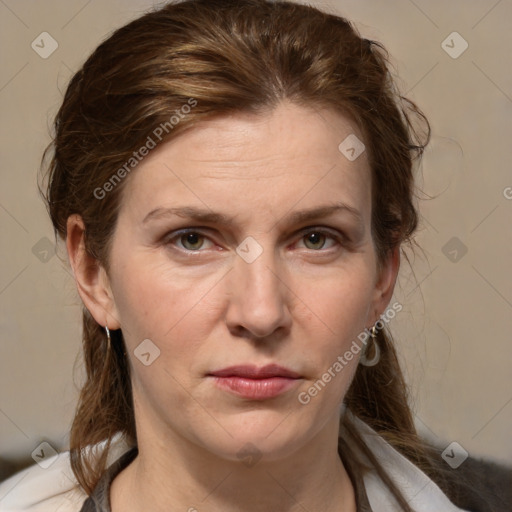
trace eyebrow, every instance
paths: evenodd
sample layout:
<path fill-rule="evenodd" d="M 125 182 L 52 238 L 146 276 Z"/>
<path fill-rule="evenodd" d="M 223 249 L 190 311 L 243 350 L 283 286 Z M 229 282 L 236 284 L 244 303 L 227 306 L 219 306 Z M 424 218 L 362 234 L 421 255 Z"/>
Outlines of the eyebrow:
<path fill-rule="evenodd" d="M 216 224 L 232 224 L 235 219 L 235 217 L 207 209 L 187 206 L 181 207 L 159 207 L 149 212 L 142 221 L 143 225 L 152 220 L 175 216 L 201 222 Z M 333 204 L 325 205 L 311 209 L 307 209 L 294 212 L 287 218 L 290 224 L 307 222 L 316 219 L 327 217 L 339 212 L 345 212 L 349 214 L 362 224 L 363 218 L 360 212 L 354 207 L 342 202 L 338 202 Z"/>

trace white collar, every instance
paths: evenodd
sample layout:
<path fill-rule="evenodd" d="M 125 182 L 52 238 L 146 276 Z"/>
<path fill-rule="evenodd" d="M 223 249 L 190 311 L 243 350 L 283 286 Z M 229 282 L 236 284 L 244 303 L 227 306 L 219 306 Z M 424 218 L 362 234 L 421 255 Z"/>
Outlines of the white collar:
<path fill-rule="evenodd" d="M 390 445 L 369 426 L 347 410 L 344 414 L 348 414 L 362 435 L 363 440 L 401 492 L 411 507 L 416 512 L 468 512 L 463 509 L 456 507 L 433 481 L 422 471 Z M 399 508 L 396 501 L 387 487 L 378 476 L 375 471 L 370 471 L 363 477 L 368 498 L 373 512 L 396 512 Z"/>

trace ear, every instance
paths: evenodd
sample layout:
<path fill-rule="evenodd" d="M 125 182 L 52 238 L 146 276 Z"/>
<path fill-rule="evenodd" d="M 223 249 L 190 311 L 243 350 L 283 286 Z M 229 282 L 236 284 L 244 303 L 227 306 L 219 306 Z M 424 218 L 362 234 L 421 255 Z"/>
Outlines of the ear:
<path fill-rule="evenodd" d="M 96 259 L 86 252 L 85 245 L 85 227 L 82 219 L 79 215 L 75 214 L 67 218 L 67 227 L 66 246 L 69 260 L 74 276 L 78 291 L 85 306 L 99 324 L 113 330 L 120 329 L 119 316 L 115 304 L 108 276 L 105 270 Z"/>
<path fill-rule="evenodd" d="M 392 298 L 400 265 L 400 247 L 398 246 L 390 252 L 387 258 L 380 267 L 377 273 L 377 276 L 372 304 L 371 313 L 373 317 L 371 325 L 374 325 L 387 308 Z"/>

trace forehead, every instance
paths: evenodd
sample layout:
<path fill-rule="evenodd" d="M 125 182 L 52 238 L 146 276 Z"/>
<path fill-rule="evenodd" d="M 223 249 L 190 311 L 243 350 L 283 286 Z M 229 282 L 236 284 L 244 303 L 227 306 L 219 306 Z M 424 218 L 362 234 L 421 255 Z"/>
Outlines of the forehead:
<path fill-rule="evenodd" d="M 329 202 L 341 200 L 347 203 L 367 204 L 370 197 L 370 174 L 365 150 L 355 159 L 348 159 L 343 141 L 362 140 L 362 135 L 355 124 L 334 110 L 306 108 L 285 101 L 272 111 L 264 114 L 237 113 L 203 121 L 153 150 L 136 168 L 125 188 L 122 209 L 128 203 L 141 211 L 158 204 L 166 205 L 182 204 L 186 199 L 198 205 L 214 207 L 236 203 L 240 207 L 251 208 L 256 200 L 261 207 L 261 197 L 267 197 L 269 209 L 291 206 L 303 197 L 302 205 L 323 197 Z"/>
<path fill-rule="evenodd" d="M 244 163 L 248 173 L 252 167 L 256 169 L 272 162 L 279 165 L 280 160 L 302 160 L 306 157 L 310 163 L 317 161 L 323 162 L 334 155 L 338 157 L 340 153 L 338 147 L 341 141 L 351 134 L 363 139 L 355 124 L 340 114 L 332 110 L 300 106 L 287 101 L 281 103 L 273 111 L 256 114 L 241 112 L 211 119 L 199 124 L 194 128 L 171 142 L 181 147 L 176 149 L 174 153 L 186 153 L 187 160 L 218 162 L 224 165 L 232 162 L 237 166 Z M 195 152 L 188 152 L 192 145 Z"/>

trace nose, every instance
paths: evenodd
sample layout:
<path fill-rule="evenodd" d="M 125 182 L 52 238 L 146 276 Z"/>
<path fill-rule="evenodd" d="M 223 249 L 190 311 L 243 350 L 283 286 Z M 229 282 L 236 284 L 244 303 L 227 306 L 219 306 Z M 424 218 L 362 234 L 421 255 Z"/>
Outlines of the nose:
<path fill-rule="evenodd" d="M 291 296 L 291 291 L 279 274 L 280 266 L 276 263 L 273 251 L 269 249 L 264 251 L 255 260 L 249 263 L 240 257 L 236 256 L 233 271 L 229 272 L 228 294 L 229 298 L 229 303 L 226 316 L 226 323 L 231 332 L 238 336 L 242 335 L 255 339 L 269 338 L 277 329 L 286 330 L 290 328 L 292 319 L 289 307 L 289 300 Z"/>

